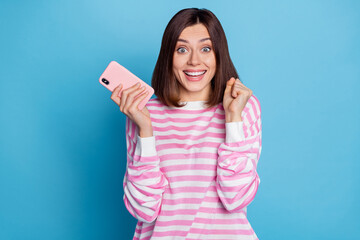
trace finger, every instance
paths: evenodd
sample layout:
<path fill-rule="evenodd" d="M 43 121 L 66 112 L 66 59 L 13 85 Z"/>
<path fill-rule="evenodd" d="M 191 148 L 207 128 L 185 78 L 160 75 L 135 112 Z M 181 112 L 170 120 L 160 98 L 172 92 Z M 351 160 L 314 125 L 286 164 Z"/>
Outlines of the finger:
<path fill-rule="evenodd" d="M 232 79 L 231 77 L 229 81 L 228 79 L 225 90 L 225 93 L 229 93 L 230 92 L 233 85 L 235 81 L 235 79 L 233 76 Z"/>
<path fill-rule="evenodd" d="M 131 98 L 128 100 L 131 100 L 131 104 L 133 104 L 134 101 L 146 90 L 144 85 L 143 87 L 142 85 L 142 87 L 138 89 L 131 94 Z"/>
<path fill-rule="evenodd" d="M 127 98 L 127 94 L 124 94 L 124 91 L 120 99 L 120 105 L 119 103 L 120 111 L 123 112 L 124 112 L 124 107 L 126 103 Z"/>
<path fill-rule="evenodd" d="M 233 97 L 236 98 L 240 95 L 241 95 L 246 98 L 250 98 L 252 94 L 252 90 L 242 86 L 241 87 L 237 87 L 233 89 L 232 94 Z"/>
<path fill-rule="evenodd" d="M 241 86 L 246 89 L 250 89 L 248 88 L 238 79 L 237 78 L 236 85 L 237 85 Z"/>
<path fill-rule="evenodd" d="M 125 89 L 123 92 L 123 94 L 129 94 L 134 91 L 140 87 L 140 83 L 139 82 L 135 84 L 130 87 Z"/>
<path fill-rule="evenodd" d="M 227 81 L 227 85 L 228 85 L 232 86 L 235 82 L 237 80 L 233 77 L 232 77 Z"/>
<path fill-rule="evenodd" d="M 127 97 L 126 102 L 124 106 L 124 111 L 127 111 L 133 106 L 135 98 L 136 97 L 142 92 L 145 90 L 145 89 L 144 85 L 143 87 L 136 90 L 130 93 Z"/>
<path fill-rule="evenodd" d="M 116 87 L 113 91 L 111 95 L 111 99 L 118 105 L 120 104 L 120 99 L 119 92 L 120 92 L 122 88 L 122 84 L 120 84 L 120 85 Z"/>
<path fill-rule="evenodd" d="M 119 88 L 123 86 L 122 85 L 120 82 L 120 84 L 116 86 L 112 92 L 113 92 Z"/>
<path fill-rule="evenodd" d="M 128 96 L 133 92 L 137 90 L 138 87 L 139 89 L 140 83 L 137 83 L 132 86 L 124 90 L 123 89 L 122 95 L 120 100 L 121 100 L 120 104 L 119 107 L 120 105 L 120 109 L 123 113 L 127 100 Z"/>
<path fill-rule="evenodd" d="M 133 107 L 134 105 L 136 109 L 139 109 L 138 106 L 142 101 L 142 100 L 146 98 L 149 93 L 148 91 L 145 91 L 142 93 L 141 94 L 138 98 L 137 97 L 133 104 Z"/>
<path fill-rule="evenodd" d="M 238 86 L 246 86 L 237 78 L 234 84 Z"/>
<path fill-rule="evenodd" d="M 139 87 L 140 87 L 140 83 L 138 82 L 127 89 L 131 90 L 130 91 Z"/>
<path fill-rule="evenodd" d="M 234 98 L 236 98 L 241 92 L 240 87 L 234 86 L 231 93 Z"/>
<path fill-rule="evenodd" d="M 237 80 L 234 85 L 236 88 L 246 91 L 249 91 L 250 89 L 246 87 L 242 82 L 241 84 L 241 81 L 237 79 Z"/>
<path fill-rule="evenodd" d="M 244 93 L 248 91 L 250 89 L 248 89 L 243 85 L 238 84 L 234 84 L 233 88 L 232 89 L 231 95 L 235 98 L 244 92 Z"/>

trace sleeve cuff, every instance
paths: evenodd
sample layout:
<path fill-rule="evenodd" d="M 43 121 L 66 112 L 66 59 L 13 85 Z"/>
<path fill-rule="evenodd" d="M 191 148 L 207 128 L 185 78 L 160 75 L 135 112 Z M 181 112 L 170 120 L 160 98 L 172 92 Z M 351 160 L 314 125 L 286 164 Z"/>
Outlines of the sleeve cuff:
<path fill-rule="evenodd" d="M 226 126 L 226 137 L 225 142 L 227 143 L 231 143 L 235 142 L 244 141 L 245 139 L 243 128 L 243 122 L 241 121 L 239 122 L 230 122 L 226 123 L 225 128 Z"/>
<path fill-rule="evenodd" d="M 143 138 L 138 135 L 137 136 L 137 142 L 135 152 L 136 155 L 145 157 L 149 157 L 157 155 L 155 140 L 155 136 L 154 136 Z"/>

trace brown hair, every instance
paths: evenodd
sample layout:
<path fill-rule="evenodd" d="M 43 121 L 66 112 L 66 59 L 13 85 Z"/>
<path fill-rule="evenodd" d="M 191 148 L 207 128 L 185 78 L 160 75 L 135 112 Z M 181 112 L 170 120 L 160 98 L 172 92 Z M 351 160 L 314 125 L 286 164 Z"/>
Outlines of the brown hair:
<path fill-rule="evenodd" d="M 161 102 L 168 106 L 183 107 L 179 103 L 180 99 L 179 92 L 179 84 L 173 72 L 173 57 L 177 41 L 181 33 L 186 27 L 201 23 L 207 28 L 210 36 L 215 54 L 216 62 L 216 71 L 211 83 L 212 92 L 209 99 L 206 103 L 210 108 L 223 101 L 223 96 L 227 81 L 232 77 L 238 78 L 237 72 L 230 58 L 226 37 L 223 29 L 217 17 L 210 11 L 206 9 L 188 8 L 189 9 L 184 9 L 175 14 L 168 24 L 164 32 L 160 51 L 156 65 L 152 77 L 152 86 L 155 90 L 155 94 Z"/>

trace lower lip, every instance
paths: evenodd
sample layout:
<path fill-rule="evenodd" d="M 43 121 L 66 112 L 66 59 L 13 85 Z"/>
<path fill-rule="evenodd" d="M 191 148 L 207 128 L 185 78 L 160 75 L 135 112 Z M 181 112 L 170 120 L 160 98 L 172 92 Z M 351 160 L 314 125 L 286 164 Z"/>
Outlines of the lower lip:
<path fill-rule="evenodd" d="M 184 73 L 186 78 L 188 79 L 186 80 L 197 82 L 195 81 L 200 81 L 204 76 L 206 72 L 204 74 L 197 76 L 189 76 Z"/>

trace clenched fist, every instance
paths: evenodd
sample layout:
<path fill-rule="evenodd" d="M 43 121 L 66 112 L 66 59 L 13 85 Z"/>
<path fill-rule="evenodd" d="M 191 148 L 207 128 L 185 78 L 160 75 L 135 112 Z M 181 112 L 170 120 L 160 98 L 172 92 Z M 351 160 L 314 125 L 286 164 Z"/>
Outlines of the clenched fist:
<path fill-rule="evenodd" d="M 233 122 L 242 121 L 241 114 L 248 100 L 251 96 L 253 91 L 248 88 L 242 83 L 241 83 L 239 79 L 235 79 L 233 76 L 231 79 L 227 81 L 227 84 L 224 92 L 223 103 L 224 108 L 225 112 L 226 122 Z"/>

